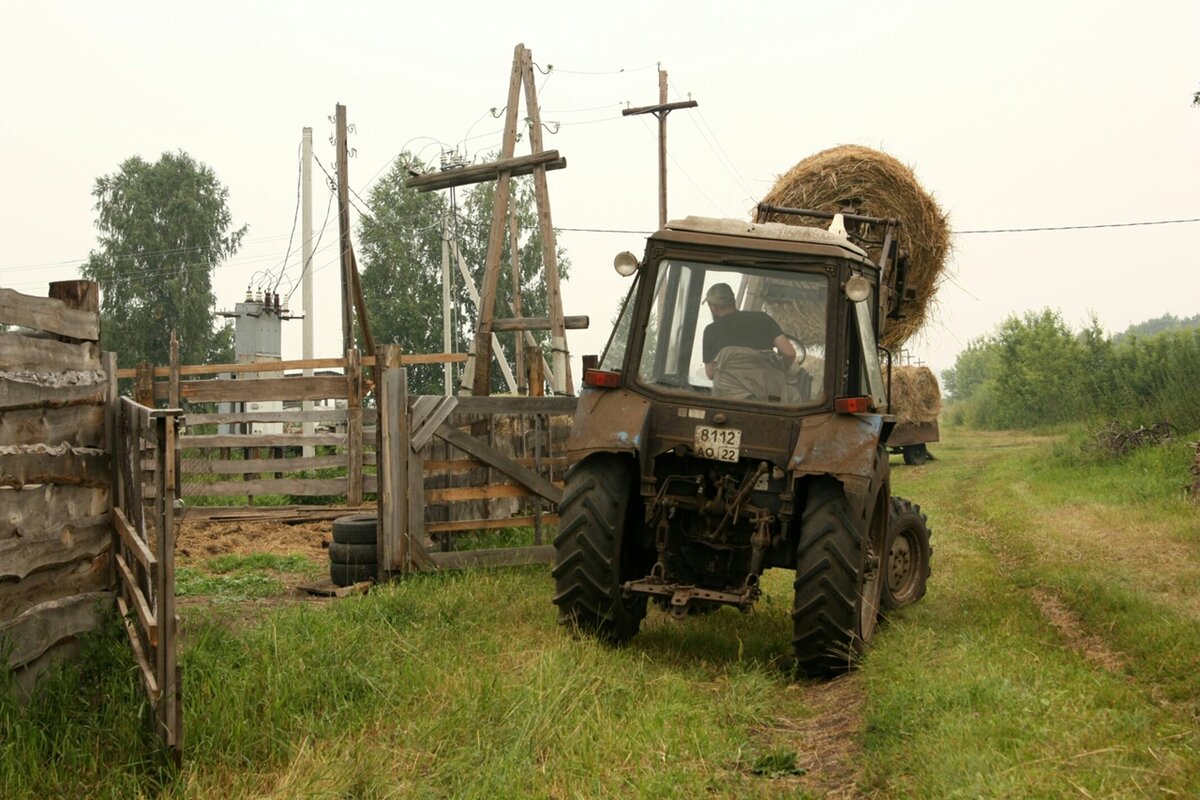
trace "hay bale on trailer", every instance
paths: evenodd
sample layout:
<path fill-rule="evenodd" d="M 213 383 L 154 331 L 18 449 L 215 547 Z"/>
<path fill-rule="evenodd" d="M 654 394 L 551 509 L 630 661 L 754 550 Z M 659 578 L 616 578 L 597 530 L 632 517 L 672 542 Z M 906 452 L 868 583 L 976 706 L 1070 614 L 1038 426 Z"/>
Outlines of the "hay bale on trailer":
<path fill-rule="evenodd" d="M 851 207 L 859 214 L 900 219 L 899 242 L 901 250 L 909 254 L 906 287 L 916 295 L 901 302 L 902 319 L 890 320 L 880 342 L 891 350 L 898 347 L 924 325 L 942 277 L 950 246 L 950 231 L 948 217 L 931 195 L 922 188 L 911 169 L 886 153 L 856 145 L 842 145 L 818 153 L 799 162 L 777 180 L 762 202 L 771 205 L 836 213 Z M 767 221 L 812 225 L 795 216 L 775 214 L 767 217 Z M 866 248 L 875 261 L 880 257 L 879 244 Z"/>
<path fill-rule="evenodd" d="M 906 464 L 918 466 L 933 458 L 926 445 L 940 440 L 938 418 L 941 408 L 941 396 L 940 387 L 934 374 L 928 367 L 898 366 L 891 369 L 889 413 L 896 417 L 896 422 L 887 441 L 889 452 L 902 454 Z"/>
<path fill-rule="evenodd" d="M 896 416 L 898 423 L 932 423 L 937 421 L 941 408 L 941 396 L 940 387 L 934 373 L 928 367 L 898 366 L 891 370 L 890 394 L 891 398 L 890 412 Z"/>

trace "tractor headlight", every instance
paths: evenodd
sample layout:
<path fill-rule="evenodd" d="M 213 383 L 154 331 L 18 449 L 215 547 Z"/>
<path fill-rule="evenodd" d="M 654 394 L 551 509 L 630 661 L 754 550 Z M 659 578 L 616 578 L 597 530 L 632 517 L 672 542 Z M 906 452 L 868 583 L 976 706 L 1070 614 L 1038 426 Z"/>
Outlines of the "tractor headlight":
<path fill-rule="evenodd" d="M 636 256 L 628 251 L 623 251 L 614 258 L 614 267 L 617 273 L 623 277 L 627 277 L 631 276 L 636 272 L 640 265 Z"/>
<path fill-rule="evenodd" d="M 855 303 L 869 299 L 871 291 L 871 284 L 867 279 L 859 275 L 855 275 L 846 282 L 844 291 L 849 300 Z"/>

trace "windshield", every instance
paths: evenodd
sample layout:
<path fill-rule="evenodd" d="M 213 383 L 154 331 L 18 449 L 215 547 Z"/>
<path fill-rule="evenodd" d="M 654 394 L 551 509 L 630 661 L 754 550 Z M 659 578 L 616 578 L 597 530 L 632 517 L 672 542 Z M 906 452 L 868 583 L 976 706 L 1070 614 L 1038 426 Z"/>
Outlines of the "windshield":
<path fill-rule="evenodd" d="M 804 405 L 824 400 L 824 368 L 829 280 L 825 272 L 798 272 L 722 266 L 679 260 L 661 261 L 637 371 L 640 382 L 669 390 L 754 402 Z"/>

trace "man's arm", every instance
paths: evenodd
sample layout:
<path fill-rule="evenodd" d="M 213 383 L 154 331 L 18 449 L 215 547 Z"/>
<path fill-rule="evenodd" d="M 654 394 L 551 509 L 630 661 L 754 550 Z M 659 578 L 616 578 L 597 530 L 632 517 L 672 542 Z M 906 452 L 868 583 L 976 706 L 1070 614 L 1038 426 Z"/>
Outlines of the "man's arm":
<path fill-rule="evenodd" d="M 773 344 L 783 360 L 785 368 L 790 366 L 794 363 L 796 356 L 795 348 L 787 337 L 781 333 L 774 339 Z"/>

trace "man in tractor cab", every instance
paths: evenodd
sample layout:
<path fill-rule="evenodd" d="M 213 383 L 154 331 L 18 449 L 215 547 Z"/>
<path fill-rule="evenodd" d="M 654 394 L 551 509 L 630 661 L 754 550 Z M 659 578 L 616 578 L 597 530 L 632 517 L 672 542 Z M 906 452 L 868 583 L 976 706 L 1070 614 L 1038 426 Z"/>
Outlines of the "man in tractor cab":
<path fill-rule="evenodd" d="M 751 400 L 779 400 L 783 392 L 783 377 L 797 358 L 795 349 L 776 321 L 766 312 L 738 310 L 733 290 L 727 283 L 715 283 L 706 293 L 704 302 L 708 304 L 713 320 L 703 331 L 702 352 L 706 375 L 714 381 L 713 390 L 714 395 Z M 772 358 L 777 351 L 779 359 Z"/>

